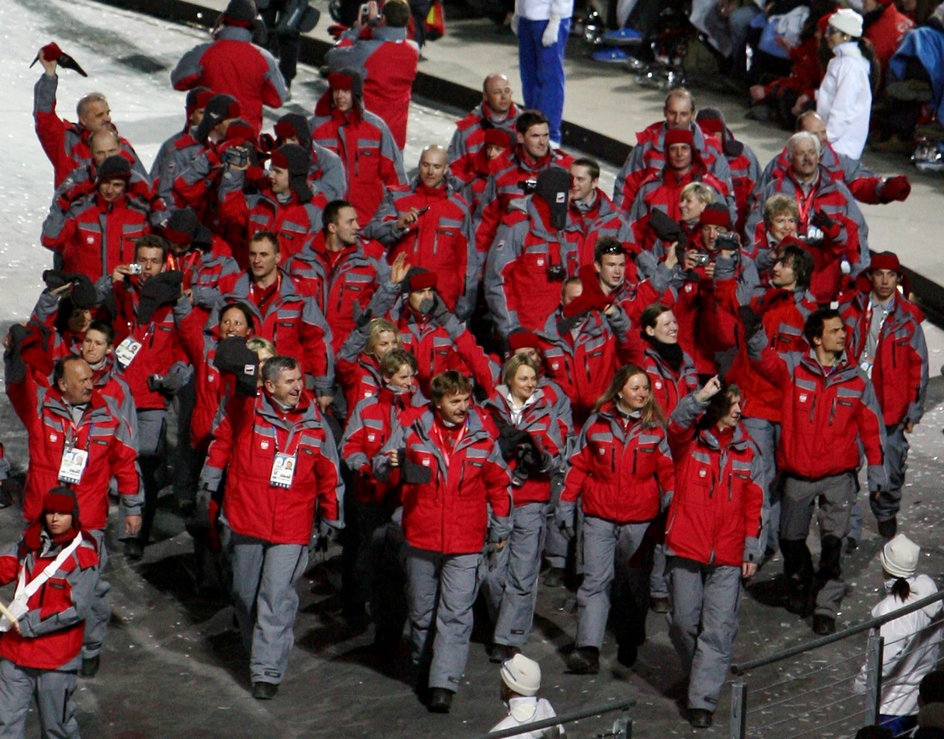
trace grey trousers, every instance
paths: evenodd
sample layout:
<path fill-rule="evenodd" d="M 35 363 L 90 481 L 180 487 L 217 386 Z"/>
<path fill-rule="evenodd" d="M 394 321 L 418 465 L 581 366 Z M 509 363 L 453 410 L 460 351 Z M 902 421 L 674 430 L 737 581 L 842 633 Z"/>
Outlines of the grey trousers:
<path fill-rule="evenodd" d="M 96 656 L 101 652 L 111 614 L 110 605 L 107 595 L 111 586 L 103 577 L 109 560 L 105 538 L 105 530 L 97 529 L 88 532 L 93 536 L 98 544 L 100 562 L 98 579 L 95 586 L 89 612 L 85 622 L 84 631 L 82 653 L 83 658 L 91 658 Z"/>
<path fill-rule="evenodd" d="M 888 489 L 881 492 L 877 497 L 869 496 L 871 510 L 879 522 L 888 520 L 896 516 L 900 508 L 901 498 L 907 464 L 907 457 L 910 445 L 905 435 L 903 423 L 895 426 L 886 426 L 886 441 L 884 449 L 886 474 L 888 479 Z"/>
<path fill-rule="evenodd" d="M 144 545 L 149 541 L 151 527 L 157 510 L 157 503 L 166 464 L 166 441 L 167 411 L 163 409 L 145 409 L 137 411 L 138 443 L 138 458 L 145 498 L 142 514 L 142 527 L 137 537 Z"/>
<path fill-rule="evenodd" d="M 473 622 L 472 608 L 477 594 L 479 582 L 478 572 L 482 557 L 481 553 L 450 555 L 409 547 L 406 560 L 408 583 L 409 615 L 411 624 L 411 659 L 422 668 L 429 664 L 428 687 L 457 691 L 466 665 Z"/>
<path fill-rule="evenodd" d="M 761 543 L 767 549 L 776 550 L 778 546 L 781 503 L 781 485 L 777 478 L 776 451 L 781 431 L 781 425 L 764 419 L 744 417 L 741 421 L 751 437 L 755 442 L 761 454 L 760 459 L 762 466 L 762 479 L 756 481 L 763 490 L 768 512 L 766 541 Z"/>
<path fill-rule="evenodd" d="M 538 581 L 545 528 L 545 503 L 530 503 L 512 509 L 513 528 L 505 547 L 494 558 L 496 563 L 489 562 L 488 573 L 482 585 L 495 621 L 493 641 L 498 644 L 521 647 L 525 646 L 532 624 L 538 585 Z"/>
<path fill-rule="evenodd" d="M 308 567 L 308 546 L 270 543 L 238 535 L 225 527 L 226 545 L 232 563 L 233 575 L 232 592 L 235 612 L 245 646 L 250 655 L 251 682 L 281 683 L 294 642 L 294 624 L 299 601 L 295 586 Z"/>
<path fill-rule="evenodd" d="M 672 600 L 672 610 L 668 617 L 670 637 L 680 657 L 684 671 L 689 675 L 688 696 L 688 708 L 715 711 L 719 694 L 725 681 L 732 656 L 732 644 L 738 628 L 737 616 L 741 592 L 740 567 L 722 565 L 710 566 L 686 558 L 670 557 L 667 574 Z"/>
<path fill-rule="evenodd" d="M 639 547 L 649 526 L 648 522 L 620 525 L 597 517 L 585 516 L 583 524 L 583 540 L 582 545 L 584 577 L 577 595 L 577 630 L 576 647 L 598 647 L 602 644 L 611 602 L 611 588 L 617 572 L 618 561 L 620 577 L 624 574 L 629 560 Z"/>
<path fill-rule="evenodd" d="M 812 559 L 806 542 L 814 509 L 818 501 L 817 517 L 820 531 L 821 549 L 820 565 L 815 577 L 816 601 L 815 613 L 835 618 L 845 592 L 841 569 L 841 541 L 849 532 L 851 510 L 854 503 L 856 487 L 855 473 L 851 471 L 814 480 L 799 479 L 789 475 L 785 476 L 781 522 L 781 546 L 783 550 L 785 576 L 797 587 L 807 591 L 814 583 Z M 788 548 L 783 549 L 785 541 Z"/>
<path fill-rule="evenodd" d="M 649 589 L 651 598 L 664 598 L 669 597 L 669 587 L 667 581 L 666 574 L 667 558 L 665 552 L 664 544 L 658 542 L 653 549 L 653 565 L 649 575 Z"/>
<path fill-rule="evenodd" d="M 75 705 L 72 699 L 78 677 L 74 671 L 41 670 L 19 666 L 7 660 L 1 660 L 0 665 L 0 737 L 13 739 L 25 736 L 26 723 L 30 705 L 34 698 L 38 711 L 42 736 L 57 739 L 80 737 L 79 726 L 75 716 Z"/>
<path fill-rule="evenodd" d="M 545 556 L 550 567 L 561 569 L 566 569 L 569 550 L 569 542 L 556 525 L 556 510 L 562 489 L 564 476 L 560 474 L 554 474 L 551 479 L 551 497 L 547 507 L 546 533 L 545 542 Z"/>

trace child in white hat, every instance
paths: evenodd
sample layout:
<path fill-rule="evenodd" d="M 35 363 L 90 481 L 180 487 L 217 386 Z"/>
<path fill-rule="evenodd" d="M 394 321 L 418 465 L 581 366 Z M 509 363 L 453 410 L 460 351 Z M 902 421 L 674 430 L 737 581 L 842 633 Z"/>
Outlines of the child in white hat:
<path fill-rule="evenodd" d="M 492 732 L 512 728 L 555 717 L 556 713 L 547 699 L 537 697 L 541 682 L 541 673 L 539 664 L 521 654 L 517 654 L 503 663 L 500 668 L 502 701 L 507 705 L 509 712 L 505 718 L 491 729 Z M 542 730 L 515 735 L 514 739 L 552 739 L 565 736 L 563 725 L 559 725 Z"/>
<path fill-rule="evenodd" d="M 884 641 L 880 714 L 878 724 L 891 730 L 894 736 L 903 735 L 917 724 L 918 703 L 918 687 L 924 676 L 935 667 L 938 656 L 941 628 L 938 622 L 942 614 L 941 602 L 936 602 L 921 609 L 894 619 L 879 628 Z M 872 609 L 872 616 L 876 618 L 898 610 L 911 603 L 937 593 L 934 581 L 926 575 L 917 573 L 921 548 L 903 534 L 899 534 L 884 545 L 879 557 L 882 567 L 886 597 Z M 863 667 L 855 683 L 856 692 L 864 693 L 866 686 L 866 666 Z"/>

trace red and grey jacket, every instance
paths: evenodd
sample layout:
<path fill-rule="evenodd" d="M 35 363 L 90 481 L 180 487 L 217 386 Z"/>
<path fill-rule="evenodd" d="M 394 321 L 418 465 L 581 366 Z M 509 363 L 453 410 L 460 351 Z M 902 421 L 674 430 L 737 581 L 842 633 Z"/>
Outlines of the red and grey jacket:
<path fill-rule="evenodd" d="M 639 361 L 639 347 L 629 335 L 630 323 L 624 312 L 619 310 L 608 316 L 597 310 L 589 311 L 584 318 L 578 320 L 573 329 L 561 335 L 559 326 L 564 318 L 562 310 L 557 310 L 547 318 L 545 324 L 537 334 L 540 340 L 547 377 L 558 385 L 570 401 L 575 426 L 579 428 L 588 417 L 599 398 L 604 394 L 614 374 L 621 365 Z"/>
<path fill-rule="evenodd" d="M 690 356 L 686 353 L 682 352 L 682 363 L 677 371 L 651 346 L 647 346 L 644 352 L 642 366 L 650 380 L 650 389 L 655 399 L 659 404 L 665 416 L 671 416 L 681 399 L 698 388 L 698 379 L 694 364 Z"/>
<path fill-rule="evenodd" d="M 313 376 L 316 395 L 330 395 L 334 380 L 333 354 L 331 350 L 332 337 L 330 328 L 313 298 L 307 295 L 292 277 L 280 269 L 274 292 L 266 299 L 267 291 L 256 288 L 247 272 L 222 279 L 218 287 L 224 303 L 242 301 L 256 306 L 262 318 L 255 330 L 255 335 L 272 341 L 278 349 L 279 354 L 296 358 L 302 365 L 304 373 Z M 212 332 L 216 328 L 211 319 L 206 328 Z"/>
<path fill-rule="evenodd" d="M 901 295 L 895 295 L 892 309 L 882 324 L 874 357 L 871 358 L 871 379 L 882 414 L 884 424 L 889 427 L 901 424 L 918 423 L 922 417 L 929 373 L 927 347 L 921 323 L 925 319 L 920 310 Z M 870 360 L 865 356 L 872 311 L 869 292 L 864 290 L 842 297 L 839 308 L 847 331 L 846 347 L 850 358 L 860 363 Z"/>
<path fill-rule="evenodd" d="M 416 76 L 419 54 L 418 44 L 407 38 L 406 28 L 381 26 L 365 29 L 369 37 L 342 37 L 340 43 L 325 55 L 325 62 L 333 72 L 348 68 L 357 70 L 363 82 L 363 99 L 365 108 L 385 120 L 398 149 L 402 150 L 406 143 L 407 122 L 413 82 Z"/>
<path fill-rule="evenodd" d="M 407 543 L 416 548 L 447 554 L 468 554 L 480 552 L 487 540 L 505 539 L 510 528 L 511 497 L 509 493 L 509 474 L 493 436 L 475 409 L 471 407 L 462 428 L 454 431 L 446 429 L 428 407 L 405 415 L 393 435 L 373 461 L 374 471 L 379 480 L 400 483 L 403 506 L 402 526 Z M 429 472 L 429 482 L 404 482 L 403 465 L 392 469 L 387 451 L 405 450 L 404 463 Z"/>
<path fill-rule="evenodd" d="M 537 160 L 532 160 L 520 144 L 509 149 L 490 163 L 492 173 L 480 201 L 480 209 L 475 215 L 475 232 L 476 250 L 483 261 L 494 241 L 506 214 L 511 211 L 512 201 L 522 198 L 526 194 L 521 182 L 536 179 L 541 172 L 553 166 L 568 170 L 575 158 L 557 149 L 550 149 L 546 155 Z"/>
<path fill-rule="evenodd" d="M 17 357 L 8 352 L 5 357 L 7 394 L 15 411 L 28 431 L 30 462 L 25 481 L 23 514 L 26 521 L 34 521 L 41 515 L 43 498 L 50 489 L 60 484 L 59 472 L 63 454 L 67 447 L 87 451 L 88 457 L 79 483 L 68 485 L 75 490 L 85 528 L 104 529 L 107 523 L 109 487 L 112 479 L 116 480 L 122 506 L 126 515 L 140 515 L 143 500 L 136 463 L 137 447 L 128 424 L 121 418 L 113 402 L 93 388 L 91 400 L 77 423 L 73 418 L 72 410 L 56 387 L 38 387 Z"/>
<path fill-rule="evenodd" d="M 74 170 L 92 162 L 91 150 L 88 143 L 90 133 L 81 123 L 71 123 L 58 117 L 56 113 L 56 95 L 59 77 L 43 74 L 34 86 L 34 114 L 35 130 L 44 151 L 54 167 L 54 186 L 58 188 Z M 147 181 L 147 172 L 130 143 L 125 138 L 120 138 L 121 155 L 132 165 L 132 169 Z"/>
<path fill-rule="evenodd" d="M 365 231 L 366 236 L 380 241 L 387 250 L 387 258 L 391 263 L 402 252 L 410 265 L 427 269 L 437 276 L 437 291 L 450 310 L 463 317 L 470 315 L 474 307 L 479 266 L 474 247 L 471 213 L 465 200 L 446 182 L 435 188 L 429 188 L 415 179 L 409 186 L 388 187 L 383 201 Z M 396 228 L 397 219 L 412 208 L 419 210 L 426 208 L 416 223 L 403 230 Z"/>
<path fill-rule="evenodd" d="M 856 200 L 869 204 L 879 204 L 883 202 L 879 197 L 879 191 L 884 179 L 870 170 L 858 159 L 853 159 L 837 153 L 828 142 L 821 146 L 820 159 L 820 166 L 826 170 L 830 179 L 844 183 Z M 771 160 L 765 168 L 755 189 L 755 202 L 772 180 L 787 176 L 791 168 L 789 152 L 785 148 Z M 762 212 L 764 201 L 760 199 L 759 206 Z M 753 232 L 747 230 L 748 236 Z"/>
<path fill-rule="evenodd" d="M 204 147 L 189 131 L 181 131 L 165 141 L 159 150 L 151 167 L 150 178 L 155 191 L 165 204 L 168 210 L 168 214 L 178 207 L 182 207 L 187 204 L 182 200 L 178 201 L 174 195 L 174 185 L 178 176 L 188 169 L 193 159 L 203 151 Z"/>
<path fill-rule="evenodd" d="M 482 102 L 467 115 L 458 121 L 447 151 L 450 170 L 454 176 L 466 185 L 478 176 L 479 170 L 476 154 L 485 148 L 485 132 L 490 129 L 498 129 L 506 133 L 508 140 L 508 148 L 513 147 L 517 139 L 516 122 L 520 111 L 513 103 L 503 119 L 496 121 L 486 103 Z"/>
<path fill-rule="evenodd" d="M 362 399 L 350 413 L 340 445 L 342 459 L 353 475 L 353 493 L 359 502 L 384 505 L 391 509 L 400 505 L 399 488 L 388 481 L 380 482 L 373 477 L 372 460 L 389 440 L 400 423 L 404 413 L 408 413 L 413 409 L 427 404 L 426 400 L 416 388 L 404 393 L 395 393 L 387 387 L 382 387 L 373 395 Z"/>
<path fill-rule="evenodd" d="M 657 209 L 665 213 L 676 222 L 683 220 L 680 209 L 680 195 L 685 186 L 693 182 L 700 182 L 711 187 L 724 201 L 733 222 L 736 217 L 736 209 L 731 186 L 718 178 L 708 170 L 702 161 L 694 151 L 691 170 L 680 176 L 668 167 L 658 170 L 653 170 L 644 178 L 639 181 L 636 197 L 628 209 L 628 219 L 634 233 L 641 233 L 647 228 L 649 214 Z"/>
<path fill-rule="evenodd" d="M 99 556 L 96 542 L 88 533 L 73 530 L 53 539 L 43 531 L 41 523 L 36 522 L 26 529 L 20 542 L 0 555 L 0 584 L 5 585 L 18 580 L 20 572 L 25 572 L 24 584 L 28 585 L 43 573 L 74 540 L 76 536 L 81 537 L 81 542 L 27 601 L 27 611 L 18 621 L 18 627 L 5 632 L 0 639 L 0 657 L 21 667 L 43 670 L 75 671 L 80 665 L 85 619 L 89 613 L 99 575 Z"/>
<path fill-rule="evenodd" d="M 313 140 L 339 156 L 345 169 L 348 200 L 356 210 L 360 223 L 369 223 L 384 197 L 384 188 L 407 184 L 407 180 L 403 166 L 401 150 L 397 146 L 386 124 L 380 117 L 364 109 L 359 99 L 355 97 L 355 107 L 343 113 L 333 108 L 330 89 L 318 102 L 310 122 Z"/>
<path fill-rule="evenodd" d="M 324 233 L 318 232 L 305 246 L 302 250 L 285 263 L 284 268 L 315 301 L 322 312 L 331 330 L 333 352 L 337 354 L 347 338 L 355 328 L 356 320 L 367 308 L 378 285 L 387 280 L 390 272 L 383 250 L 377 242 L 358 242 L 355 246 L 349 247 L 336 254 L 326 250 Z"/>
<path fill-rule="evenodd" d="M 506 385 L 498 385 L 492 395 L 482 406 L 483 412 L 488 413 L 496 427 L 500 429 L 509 425 L 530 435 L 539 451 L 546 455 L 540 471 L 531 471 L 520 485 L 515 484 L 513 488 L 513 503 L 515 507 L 533 503 L 547 503 L 550 498 L 551 475 L 562 467 L 567 438 L 562 436 L 563 420 L 558 417 L 556 400 L 546 395 L 543 387 L 538 387 L 520 410 L 517 419 L 512 413 L 509 396 L 510 392 Z M 506 462 L 512 472 L 518 467 L 517 457 Z M 517 477 L 512 473 L 513 482 Z"/>
<path fill-rule="evenodd" d="M 278 235 L 280 258 L 285 261 L 300 252 L 311 235 L 320 231 L 322 227 L 322 214 L 327 202 L 323 194 L 319 192 L 306 202 L 301 202 L 294 191 L 288 192 L 283 200 L 266 185 L 258 193 L 243 193 L 244 174 L 242 170 L 227 169 L 222 176 L 218 192 L 220 204 L 218 213 L 221 223 L 227 226 L 228 242 L 239 252 L 245 251 L 250 238 L 259 231 L 269 231 Z"/>
<path fill-rule="evenodd" d="M 487 258 L 484 276 L 484 294 L 499 333 L 506 336 L 516 327 L 520 326 L 533 331 L 541 329 L 560 303 L 562 280 L 549 277 L 549 269 L 560 269 L 565 278 L 576 277 L 580 266 L 577 245 L 566 237 L 565 230 L 554 232 L 550 224 L 549 207 L 539 199 L 528 197 L 516 201 L 504 219 Z"/>
<path fill-rule="evenodd" d="M 106 202 L 97 191 L 82 198 L 64 210 L 54 201 L 42 228 L 42 245 L 61 255 L 63 271 L 87 275 L 93 282 L 106 275 L 110 275 L 118 264 L 126 264 L 135 260 L 134 241 L 149 232 L 147 213 L 137 207 L 137 202 L 124 195 L 112 202 Z"/>
<path fill-rule="evenodd" d="M 70 355 L 79 355 L 84 338 L 84 334 L 73 332 L 67 328 L 63 331 L 59 331 L 56 326 L 59 307 L 60 296 L 45 289 L 41 294 L 31 314 L 26 327 L 26 333 L 19 347 L 23 360 L 36 381 L 42 385 L 49 385 L 48 377 L 52 374 L 55 361 Z"/>
<path fill-rule="evenodd" d="M 252 125 L 257 135 L 262 130 L 263 104 L 273 108 L 280 108 L 287 96 L 287 91 L 276 61 L 268 51 L 251 43 L 251 33 L 249 29 L 233 26 L 225 26 L 217 32 L 215 41 L 198 45 L 183 56 L 171 74 L 171 81 L 175 90 L 185 91 L 203 85 L 218 94 L 229 94 L 240 102 L 242 117 Z"/>
<path fill-rule="evenodd" d="M 181 256 L 168 252 L 165 269 L 182 272 L 182 290 L 190 291 L 193 304 L 201 310 L 205 320 L 213 308 L 218 295 L 216 287 L 221 279 L 239 273 L 240 269 L 228 244 L 217 236 L 213 235 L 211 243 L 204 245 L 196 245 Z"/>
<path fill-rule="evenodd" d="M 735 278 L 719 279 L 716 271 L 715 294 L 720 304 L 731 314 L 736 314 L 740 305 L 750 305 L 753 311 L 761 316 L 762 324 L 770 346 L 780 353 L 808 351 L 809 346 L 802 333 L 806 319 L 818 307 L 814 297 L 808 290 L 791 291 L 772 286 L 739 284 Z M 743 416 L 751 418 L 760 418 L 779 424 L 781 417 L 783 388 L 777 385 L 750 361 L 746 344 L 739 332 L 738 352 L 727 374 L 727 379 L 738 384 L 742 391 Z"/>
<path fill-rule="evenodd" d="M 810 185 L 805 187 L 795 179 L 792 169 L 768 182 L 759 193 L 755 207 L 746 225 L 746 236 L 751 240 L 759 240 L 763 226 L 763 204 L 773 194 L 781 194 L 796 199 L 799 211 L 798 235 L 804 236 L 807 247 L 814 259 L 814 267 L 810 290 L 819 302 L 830 302 L 836 298 L 843 283 L 841 264 L 843 257 L 850 263 L 852 280 L 868 268 L 870 261 L 868 246 L 868 226 L 851 192 L 841 181 L 832 178 L 821 163 L 817 179 Z M 810 221 L 820 211 L 830 218 L 838 227 L 836 235 L 825 234 Z"/>
<path fill-rule="evenodd" d="M 214 432 L 207 459 L 201 474 L 201 484 L 214 492 L 218 489 L 224 469 L 227 477 L 222 506 L 224 520 L 235 533 L 275 544 L 307 545 L 311 537 L 316 511 L 322 520 L 339 523 L 342 509 L 343 489 L 335 444 L 315 404 L 303 393 L 296 408 L 282 411 L 265 391 L 255 397 L 235 397 L 229 404 Z M 294 457 L 294 471 L 289 488 L 274 486 L 270 481 L 277 453 Z"/>
<path fill-rule="evenodd" d="M 758 332 L 749 343 L 750 358 L 773 382 L 783 389 L 781 419 L 781 436 L 777 452 L 777 467 L 786 474 L 807 479 L 814 479 L 851 472 L 859 468 L 863 449 L 867 460 L 869 490 L 873 492 L 885 487 L 887 481 L 884 465 L 885 428 L 872 384 L 864 372 L 855 365 L 843 363 L 833 368 L 823 368 L 810 350 L 808 354 L 795 353 L 781 354 L 765 346 L 766 340 L 762 332 Z"/>
<path fill-rule="evenodd" d="M 582 208 L 572 201 L 569 206 L 566 225 L 564 230 L 567 239 L 577 246 L 578 261 L 581 266 L 594 263 L 594 250 L 598 241 L 606 237 L 613 237 L 625 244 L 633 242 L 633 234 L 623 212 L 618 210 L 607 195 L 601 189 L 595 188 L 593 201 L 588 208 Z"/>
<path fill-rule="evenodd" d="M 699 429 L 695 423 L 707 406 L 698 402 L 694 395 L 687 395 L 670 416 L 668 431 L 675 467 L 676 492 L 669 509 L 666 527 L 666 553 L 706 564 L 740 567 L 743 562 L 759 562 L 762 554 L 759 542 L 764 512 L 764 492 L 756 482 L 762 475 L 759 450 L 740 424 L 726 431 L 716 427 Z"/>
<path fill-rule="evenodd" d="M 154 310 L 149 321 L 142 323 L 137 316 L 140 299 L 140 286 L 136 276 L 128 276 L 119 283 L 113 283 L 110 276 L 99 281 L 96 286 L 101 297 L 112 291 L 117 309 L 114 322 L 116 346 L 128 338 L 142 344 L 130 364 L 122 368 L 122 376 L 128 384 L 137 410 L 154 409 L 166 409 L 169 398 L 159 390 L 151 390 L 148 380 L 153 375 L 182 377 L 180 385 L 190 373 L 190 367 L 178 337 L 171 305 L 161 305 Z M 182 296 L 178 302 L 188 300 Z"/>
<path fill-rule="evenodd" d="M 636 200 L 641 183 L 653 173 L 657 174 L 663 170 L 665 163 L 664 135 L 668 128 L 664 122 L 656 122 L 636 134 L 637 144 L 632 149 L 616 178 L 614 188 L 613 201 L 616 207 L 628 212 Z M 693 153 L 697 152 L 706 168 L 724 187 L 718 192 L 727 197 L 732 191 L 730 169 L 722 151 L 720 142 L 714 136 L 706 136 L 697 124 L 692 123 L 690 127 L 694 138 Z"/>
<path fill-rule="evenodd" d="M 631 416 L 625 417 L 609 402 L 588 419 L 577 440 L 574 452 L 570 458 L 561 496 L 560 508 L 565 511 L 579 500 L 584 514 L 620 524 L 650 522 L 661 511 L 667 509 L 675 488 L 674 467 L 664 427 L 660 425 L 649 427 Z"/>

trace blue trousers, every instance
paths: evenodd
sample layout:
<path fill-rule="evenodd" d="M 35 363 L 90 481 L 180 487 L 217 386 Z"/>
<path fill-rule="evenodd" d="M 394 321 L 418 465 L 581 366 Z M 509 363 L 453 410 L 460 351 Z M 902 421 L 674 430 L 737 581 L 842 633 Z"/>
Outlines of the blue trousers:
<path fill-rule="evenodd" d="M 523 94 L 526 108 L 539 110 L 549 119 L 550 140 L 560 144 L 565 85 L 564 56 L 570 29 L 570 19 L 560 20 L 557 42 L 549 47 L 544 47 L 541 40 L 548 21 L 519 18 L 518 34 L 519 62 Z"/>

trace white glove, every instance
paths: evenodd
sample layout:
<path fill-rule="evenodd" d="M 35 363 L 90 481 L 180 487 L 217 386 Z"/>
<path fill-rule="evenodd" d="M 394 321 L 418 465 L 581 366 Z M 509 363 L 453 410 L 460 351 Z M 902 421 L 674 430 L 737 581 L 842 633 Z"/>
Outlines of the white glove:
<path fill-rule="evenodd" d="M 560 22 L 560 18 L 553 16 L 548 19 L 548 23 L 542 36 L 542 45 L 545 47 L 551 47 L 557 42 L 559 33 Z"/>
<path fill-rule="evenodd" d="M 512 31 L 516 36 L 518 35 L 519 19 L 519 15 L 516 13 L 514 13 L 511 20 L 510 26 Z"/>

